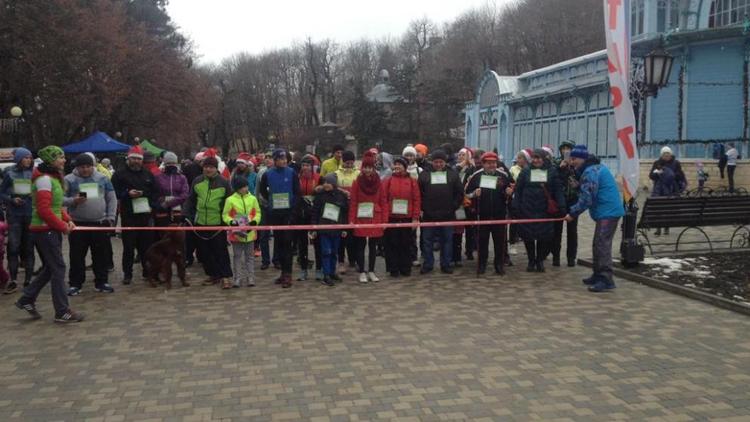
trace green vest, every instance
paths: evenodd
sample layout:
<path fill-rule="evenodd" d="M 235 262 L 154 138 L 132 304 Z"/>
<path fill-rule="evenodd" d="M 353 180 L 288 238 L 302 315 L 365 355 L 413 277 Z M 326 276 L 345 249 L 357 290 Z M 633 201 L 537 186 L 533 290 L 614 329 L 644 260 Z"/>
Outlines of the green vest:
<path fill-rule="evenodd" d="M 200 225 L 213 226 L 217 226 L 222 224 L 222 214 L 224 201 L 227 191 L 224 187 L 211 188 L 211 179 L 205 178 L 194 186 L 196 197 L 196 223 Z M 222 177 L 217 175 L 216 177 Z"/>
<path fill-rule="evenodd" d="M 32 182 L 32 215 L 31 226 L 41 227 L 48 225 L 39 216 L 37 208 L 37 181 L 42 178 L 49 178 L 52 186 L 52 200 L 51 207 L 54 214 L 62 221 L 62 210 L 64 191 L 60 179 L 47 175 L 43 175 Z"/>

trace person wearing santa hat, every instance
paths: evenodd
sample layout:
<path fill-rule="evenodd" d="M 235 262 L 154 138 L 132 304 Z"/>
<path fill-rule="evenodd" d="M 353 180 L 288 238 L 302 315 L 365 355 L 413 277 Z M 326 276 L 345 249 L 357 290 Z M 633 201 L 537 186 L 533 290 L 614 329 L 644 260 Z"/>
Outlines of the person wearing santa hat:
<path fill-rule="evenodd" d="M 143 167 L 144 154 L 142 148 L 137 145 L 130 149 L 127 155 L 127 164 L 124 169 L 115 173 L 111 181 L 121 207 L 122 227 L 150 227 L 152 220 L 151 215 L 152 211 L 157 204 L 157 192 L 154 175 Z M 137 248 L 141 263 L 141 268 L 145 279 L 145 262 L 146 252 L 154 240 L 153 232 L 148 230 L 126 231 L 122 232 L 123 252 L 122 261 L 123 277 L 122 284 L 127 285 L 132 283 L 134 254 Z"/>

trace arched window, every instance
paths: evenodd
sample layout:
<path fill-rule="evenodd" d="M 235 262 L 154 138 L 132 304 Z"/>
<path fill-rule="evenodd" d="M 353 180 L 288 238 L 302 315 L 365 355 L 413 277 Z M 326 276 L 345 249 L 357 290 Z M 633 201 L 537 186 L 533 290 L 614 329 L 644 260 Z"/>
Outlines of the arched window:
<path fill-rule="evenodd" d="M 713 0 L 711 4 L 709 15 L 709 27 L 719 27 L 731 25 L 743 22 L 746 16 L 750 15 L 750 0 Z"/>
<path fill-rule="evenodd" d="M 679 0 L 659 0 L 657 10 L 657 32 L 665 32 L 679 27 L 680 11 Z M 744 2 L 746 0 L 739 0 Z"/>
<path fill-rule="evenodd" d="M 644 26 L 645 6 L 644 4 L 645 0 L 633 0 L 631 6 L 631 35 L 636 36 L 640 35 L 644 33 Z"/>

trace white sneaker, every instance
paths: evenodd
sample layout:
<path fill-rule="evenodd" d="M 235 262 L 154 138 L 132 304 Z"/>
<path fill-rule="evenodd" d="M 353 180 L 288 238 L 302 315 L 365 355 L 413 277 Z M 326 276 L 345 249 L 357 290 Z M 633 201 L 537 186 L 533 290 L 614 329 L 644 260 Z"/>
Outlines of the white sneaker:
<path fill-rule="evenodd" d="M 359 282 L 362 283 L 368 283 L 368 279 L 367 274 L 363 272 L 364 273 L 360 273 L 359 278 Z"/>
<path fill-rule="evenodd" d="M 509 254 L 511 255 L 515 255 L 517 254 L 517 250 L 515 246 L 513 245 L 512 244 L 509 248 Z"/>
<path fill-rule="evenodd" d="M 342 263 L 341 263 L 339 264 L 338 265 L 338 273 L 341 274 L 346 274 L 347 270 L 347 268 L 346 264 Z"/>
<path fill-rule="evenodd" d="M 374 272 L 368 272 L 367 275 L 370 282 L 379 282 L 380 280 L 376 275 Z"/>
<path fill-rule="evenodd" d="M 421 262 L 418 260 L 416 260 L 412 262 L 412 266 L 417 267 L 421 266 Z"/>

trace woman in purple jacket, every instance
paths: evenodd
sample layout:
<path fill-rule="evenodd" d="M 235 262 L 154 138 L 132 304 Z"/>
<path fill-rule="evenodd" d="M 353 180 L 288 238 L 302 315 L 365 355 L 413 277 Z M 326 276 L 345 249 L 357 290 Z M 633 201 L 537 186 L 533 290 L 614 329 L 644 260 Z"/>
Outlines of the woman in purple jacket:
<path fill-rule="evenodd" d="M 163 159 L 164 169 L 160 174 L 155 177 L 155 181 L 157 190 L 158 204 L 154 212 L 154 220 L 156 226 L 167 226 L 174 222 L 179 222 L 182 218 L 182 207 L 189 194 L 189 187 L 186 177 L 179 170 L 177 156 L 171 152 L 166 152 Z"/>

